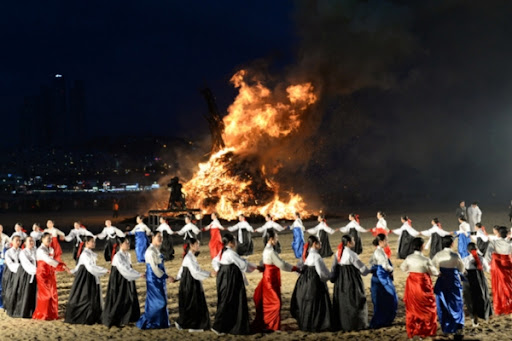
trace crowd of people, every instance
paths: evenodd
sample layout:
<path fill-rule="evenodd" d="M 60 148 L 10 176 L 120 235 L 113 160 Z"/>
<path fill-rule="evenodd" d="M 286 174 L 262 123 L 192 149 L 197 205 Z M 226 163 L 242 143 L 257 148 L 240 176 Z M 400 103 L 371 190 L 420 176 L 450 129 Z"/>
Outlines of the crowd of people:
<path fill-rule="evenodd" d="M 135 323 L 139 329 L 170 328 L 167 300 L 167 283 L 179 282 L 179 316 L 175 323 L 176 328 L 192 331 L 211 330 L 218 334 L 244 334 L 281 330 L 281 271 L 297 272 L 298 278 L 291 298 L 290 313 L 297 321 L 300 330 L 311 332 L 334 331 L 349 331 L 391 326 L 397 314 L 398 298 L 394 284 L 392 254 L 387 235 L 391 232 L 399 236 L 396 257 L 403 260 L 400 269 L 408 274 L 404 297 L 408 338 L 435 336 L 439 322 L 443 333 L 461 335 L 464 325 L 464 302 L 467 307 L 474 326 L 493 315 L 512 314 L 512 250 L 509 229 L 503 226 L 495 226 L 493 235 L 489 235 L 481 223 L 481 213 L 476 202 L 472 206 L 477 216 L 468 213 L 462 201 L 456 213 L 460 229 L 451 232 L 444 230 L 437 218 L 432 218 L 432 227 L 425 231 L 415 231 L 408 216 L 401 216 L 402 226 L 394 230 L 388 229 L 384 212 L 378 211 L 376 227 L 369 229 L 361 227 L 358 214 L 350 213 L 347 226 L 335 228 L 328 226 L 325 217 L 321 215 L 315 227 L 306 230 L 298 212 L 291 226 L 281 226 L 268 214 L 264 226 L 254 229 L 241 214 L 237 224 L 224 228 L 214 212 L 211 216 L 212 222 L 202 230 L 210 232 L 209 250 L 212 261 L 212 272 L 202 269 L 197 259 L 200 243 L 197 237 L 201 230 L 193 222 L 193 217 L 186 215 L 184 227 L 177 231 L 172 230 L 163 217 L 154 232 L 144 224 L 142 215 L 136 218 L 137 225 L 126 234 L 107 220 L 102 231 L 95 236 L 78 221 L 67 236 L 49 220 L 44 231 L 36 223 L 29 235 L 19 223 L 10 237 L 4 234 L 0 224 L 1 286 L 1 307 L 12 317 L 53 320 L 58 318 L 58 297 L 55 271 L 66 271 L 75 276 L 65 311 L 65 323 L 88 324 L 102 323 L 110 327 Z M 175 277 L 167 275 L 164 262 L 174 259 L 173 234 L 184 237 L 184 253 L 181 267 Z M 262 278 L 253 294 L 256 310 L 255 319 L 250 322 L 246 289 L 247 281 L 245 272 L 262 271 Z M 207 277 L 217 277 L 217 310 L 212 324 L 202 284 Z M 285 262 L 279 255 L 284 246 L 280 244 L 278 233 L 286 229 L 293 230 L 292 250 L 297 260 L 296 265 Z M 254 252 L 252 235 L 261 232 L 264 248 L 260 265 L 251 263 L 244 257 Z M 374 250 L 368 266 L 358 256 L 364 251 L 360 233 L 372 233 Z M 77 265 L 72 269 L 62 262 L 61 241 L 73 242 L 73 257 Z M 145 277 L 147 290 L 144 313 L 141 315 L 135 280 Z M 97 239 L 106 239 L 103 256 L 112 266 L 108 269 L 97 265 L 97 255 L 94 251 Z M 372 320 L 368 321 L 367 297 L 361 276 L 371 275 Z M 146 264 L 145 274 L 132 268 L 129 235 L 135 238 L 135 253 L 137 262 Z M 103 302 L 99 277 L 110 275 L 106 296 Z M 329 237 L 340 231 L 341 241 L 336 250 L 331 249 Z M 492 301 L 484 271 L 491 271 Z M 326 281 L 334 282 L 333 298 L 329 293 Z M 331 258 L 333 263 L 329 269 L 323 258 Z M 457 250 L 452 249 L 456 238 L 458 242 Z M 429 258 L 422 253 L 424 249 L 428 250 Z M 437 277 L 435 286 L 431 277 Z M 429 238 L 427 244 L 421 236 Z"/>

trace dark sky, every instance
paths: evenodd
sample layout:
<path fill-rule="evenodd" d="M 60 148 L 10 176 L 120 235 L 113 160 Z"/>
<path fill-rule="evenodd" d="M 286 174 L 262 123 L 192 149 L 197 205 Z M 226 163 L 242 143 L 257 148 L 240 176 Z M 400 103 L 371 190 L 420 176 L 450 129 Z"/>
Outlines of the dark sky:
<path fill-rule="evenodd" d="M 86 81 L 88 125 L 91 134 L 122 134 L 127 131 L 165 135 L 169 134 L 190 136 L 196 127 L 198 117 L 208 109 L 198 90 L 208 85 L 218 97 L 220 108 L 226 108 L 234 93 L 228 80 L 238 68 L 259 58 L 276 58 L 282 63 L 290 57 L 294 34 L 291 18 L 291 1 L 114 1 L 11 1 L 0 4 L 0 31 L 2 35 L 2 52 L 0 58 L 0 114 L 17 125 L 16 117 L 24 96 L 37 94 L 41 84 L 49 84 L 54 74 L 63 74 L 68 80 L 79 79 Z"/>

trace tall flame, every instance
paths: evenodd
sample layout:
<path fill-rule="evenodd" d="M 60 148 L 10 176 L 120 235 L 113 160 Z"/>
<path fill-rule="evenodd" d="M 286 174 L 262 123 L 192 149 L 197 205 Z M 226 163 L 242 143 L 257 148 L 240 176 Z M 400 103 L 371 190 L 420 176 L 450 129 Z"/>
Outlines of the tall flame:
<path fill-rule="evenodd" d="M 211 156 L 209 160 L 198 165 L 198 169 L 190 181 L 184 184 L 183 189 L 187 196 L 187 207 L 200 207 L 202 210 L 215 211 L 224 219 L 234 219 L 239 213 L 252 214 L 271 214 L 277 218 L 292 218 L 296 211 L 307 215 L 306 204 L 300 195 L 282 190 L 267 174 L 264 165 L 259 165 L 258 154 L 265 151 L 266 146 L 299 131 L 301 124 L 301 116 L 317 99 L 313 85 L 309 83 L 291 85 L 286 88 L 286 94 L 271 90 L 258 81 L 249 83 L 247 71 L 241 70 L 232 77 L 231 81 L 240 92 L 228 109 L 228 115 L 223 119 L 225 126 L 223 137 L 226 147 Z"/>

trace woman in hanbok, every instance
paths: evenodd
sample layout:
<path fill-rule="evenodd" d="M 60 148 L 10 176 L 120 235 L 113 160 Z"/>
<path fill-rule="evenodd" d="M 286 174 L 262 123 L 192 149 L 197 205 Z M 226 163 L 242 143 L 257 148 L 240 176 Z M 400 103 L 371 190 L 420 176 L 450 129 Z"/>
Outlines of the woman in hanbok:
<path fill-rule="evenodd" d="M 137 216 L 136 219 L 137 225 L 128 233 L 131 235 L 135 235 L 135 250 L 137 262 L 141 263 L 145 262 L 145 258 L 144 258 L 146 250 L 148 246 L 148 238 L 152 233 L 148 226 L 143 222 L 142 216 Z"/>
<path fill-rule="evenodd" d="M 332 269 L 333 278 L 331 280 L 334 284 L 332 314 L 332 331 L 338 331 L 340 330 L 347 331 L 359 330 L 368 328 L 368 313 L 367 302 L 364 285 L 361 276 L 367 276 L 371 271 L 363 264 L 354 250 L 355 244 L 353 236 L 347 234 L 343 236 L 340 244 L 333 260 Z"/>
<path fill-rule="evenodd" d="M 30 234 L 30 235 L 33 239 L 35 243 L 35 247 L 38 248 L 41 244 L 41 240 L 43 233 L 39 223 L 34 223 L 32 227 L 32 231 Z"/>
<path fill-rule="evenodd" d="M 266 247 L 269 238 L 268 233 L 268 231 L 272 230 L 276 232 L 279 232 L 285 230 L 285 228 L 273 220 L 273 218 L 270 214 L 266 214 L 265 216 L 265 220 L 266 220 L 265 224 L 259 228 L 255 229 L 256 232 L 261 233 L 262 233 L 262 238 L 264 247 Z M 281 253 L 281 246 L 279 242 L 277 242 L 275 246 L 274 246 L 277 253 Z"/>
<path fill-rule="evenodd" d="M 494 313 L 497 315 L 512 314 L 512 261 L 511 256 L 512 250 L 512 246 L 507 239 L 508 235 L 508 228 L 504 226 L 498 227 L 499 237 L 489 242 L 486 258 L 491 259 L 491 283 L 493 295 L 493 301 Z"/>
<path fill-rule="evenodd" d="M 67 236 L 63 239 L 68 242 L 73 242 L 73 258 L 78 264 L 79 257 L 84 247 L 84 243 L 83 240 L 85 236 L 95 236 L 78 222 L 74 222 L 74 226 Z"/>
<path fill-rule="evenodd" d="M 469 254 L 469 253 L 467 249 L 467 245 L 471 242 L 470 234 L 471 230 L 470 225 L 466 222 L 466 218 L 462 217 L 457 218 L 459 219 L 460 226 L 459 224 L 459 230 L 454 233 L 458 238 L 458 251 L 461 258 L 466 258 Z"/>
<path fill-rule="evenodd" d="M 159 251 L 163 240 L 161 234 L 158 232 L 152 236 L 152 244 L 147 248 L 145 256 L 146 264 L 146 286 L 147 290 L 144 313 L 137 322 L 136 326 L 141 329 L 156 329 L 169 328 L 170 324 L 167 306 L 167 288 L 166 283 L 168 279 L 164 265 L 163 256 Z"/>
<path fill-rule="evenodd" d="M 223 242 L 224 248 L 212 261 L 212 265 L 217 274 L 217 310 L 212 328 L 216 334 L 226 334 L 245 335 L 250 333 L 248 305 L 246 291 L 247 280 L 243 272 L 251 272 L 255 270 L 257 266 L 240 257 L 236 251 L 237 245 L 236 240 L 232 234 L 227 233 L 223 237 Z"/>
<path fill-rule="evenodd" d="M 424 243 L 423 238 L 417 237 L 412 240 L 413 253 L 407 256 L 401 266 L 401 270 L 408 273 L 408 275 L 405 287 L 404 300 L 406 312 L 406 328 L 408 338 L 419 337 L 423 338 L 426 337 L 435 336 L 437 331 L 437 321 L 436 298 L 434 294 L 431 276 L 437 276 L 439 272 L 430 259 L 422 254 Z"/>
<path fill-rule="evenodd" d="M 478 326 L 478 318 L 481 318 L 487 321 L 493 312 L 487 281 L 484 271 L 488 272 L 490 271 L 488 263 L 483 257 L 478 254 L 476 244 L 472 242 L 468 244 L 468 249 L 469 255 L 462 259 L 466 270 L 465 276 L 467 280 L 463 282 L 463 286 L 464 300 L 472 318 L 472 322 L 474 327 Z"/>
<path fill-rule="evenodd" d="M 47 223 L 47 229 L 44 230 L 43 233 L 48 233 L 52 236 L 51 245 L 50 245 L 53 250 L 54 255 L 53 258 L 59 262 L 62 262 L 61 256 L 62 254 L 62 250 L 59 241 L 63 241 L 65 237 L 64 233 L 58 229 L 54 227 L 54 221 L 52 220 L 48 220 Z"/>
<path fill-rule="evenodd" d="M 133 269 L 131 261 L 130 246 L 129 238 L 119 238 L 120 244 L 120 249 L 114 256 L 112 263 L 105 303 L 102 315 L 102 323 L 108 327 L 116 326 L 120 327 L 132 322 L 137 322 L 140 317 L 140 310 L 135 281 L 145 275 Z"/>
<path fill-rule="evenodd" d="M 453 236 L 446 236 L 442 238 L 443 250 L 437 253 L 432 260 L 433 265 L 440 270 L 440 274 L 436 282 L 434 289 L 436 296 L 436 301 L 438 317 L 442 331 L 447 334 L 461 334 L 464 326 L 464 319 L 463 298 L 462 285 L 460 276 L 465 270 L 464 264 L 458 253 L 452 251 L 453 242 Z"/>
<path fill-rule="evenodd" d="M 37 267 L 36 270 L 37 290 L 36 301 L 36 307 L 32 318 L 42 320 L 54 320 L 58 319 L 58 299 L 56 277 L 55 271 L 69 271 L 64 263 L 58 261 L 53 258 L 53 250 L 50 245 L 52 241 L 52 235 L 48 233 L 44 233 L 41 240 L 41 246 L 37 249 L 36 254 Z"/>
<path fill-rule="evenodd" d="M 174 259 L 174 253 L 173 236 L 174 232 L 169 226 L 167 221 L 164 217 L 160 217 L 160 224 L 156 230 L 156 231 L 161 233 L 163 238 L 162 245 L 160 251 L 163 256 L 164 261 L 169 261 Z"/>
<path fill-rule="evenodd" d="M 11 247 L 6 251 L 5 256 L 5 264 L 6 266 L 1 280 L 2 282 L 2 299 L 4 308 L 8 316 L 13 316 L 15 306 L 16 302 L 16 274 L 20 266 L 19 259 L 21 239 L 19 235 L 14 235 L 11 240 Z"/>
<path fill-rule="evenodd" d="M 78 262 L 75 268 L 71 272 L 75 277 L 73 284 L 71 288 L 65 314 L 65 322 L 73 324 L 85 324 L 90 325 L 101 322 L 102 306 L 102 298 L 100 282 L 100 277 L 111 271 L 107 269 L 96 265 L 97 255 L 93 251 L 95 244 L 95 238 L 91 236 L 84 237 L 85 247 L 81 254 Z"/>
<path fill-rule="evenodd" d="M 106 241 L 104 251 L 104 255 L 105 261 L 110 262 L 115 254 L 117 246 L 119 245 L 118 238 L 121 237 L 125 237 L 125 233 L 116 227 L 112 226 L 111 220 L 105 220 L 105 226 L 100 234 L 96 235 L 96 239 L 97 238 L 101 240 L 106 238 Z"/>
<path fill-rule="evenodd" d="M 293 223 L 290 227 L 293 233 L 292 248 L 297 259 L 301 259 L 303 254 L 305 241 L 304 238 L 304 234 L 305 228 L 298 212 L 295 212 L 295 219 Z"/>
<path fill-rule="evenodd" d="M 313 228 L 307 230 L 308 233 L 316 236 L 319 240 L 321 247 L 319 253 L 322 258 L 333 256 L 333 252 L 331 248 L 329 238 L 329 234 L 334 234 L 335 230 L 329 227 L 326 223 L 325 215 L 318 215 L 318 222 L 320 223 Z"/>
<path fill-rule="evenodd" d="M 326 282 L 331 278 L 331 273 L 327 268 L 320 254 L 322 247 L 320 240 L 316 236 L 310 235 L 306 244 L 305 261 L 301 273 L 296 283 L 292 296 L 290 308 L 291 314 L 297 321 L 300 331 L 317 332 L 329 331 L 331 328 L 331 313 L 332 307 Z"/>
<path fill-rule="evenodd" d="M 256 288 L 253 296 L 256 310 L 256 316 L 253 322 L 252 327 L 255 332 L 273 331 L 280 330 L 281 326 L 281 315 L 280 313 L 282 305 L 281 296 L 281 280 L 280 271 L 298 271 L 298 268 L 287 263 L 280 258 L 275 248 L 278 242 L 278 235 L 272 228 L 267 231 L 268 240 L 263 252 L 262 266 L 264 266 L 263 277 Z"/>
<path fill-rule="evenodd" d="M 420 234 L 430 238 L 425 247 L 425 249 L 429 249 L 429 256 L 432 260 L 437 253 L 443 249 L 442 244 L 442 237 L 451 235 L 450 233 L 442 229 L 441 223 L 438 218 L 434 218 L 431 222 L 432 226 L 431 228 L 425 231 L 421 231 Z"/>
<path fill-rule="evenodd" d="M 28 235 L 27 234 L 25 229 L 24 229 L 22 224 L 18 222 L 18 223 L 15 224 L 14 228 L 15 232 L 11 235 L 11 241 L 15 235 L 16 237 L 16 235 L 20 237 L 20 241 L 21 245 L 24 245 L 24 242 Z"/>
<path fill-rule="evenodd" d="M 197 238 L 197 237 L 201 231 L 200 230 L 196 225 L 192 223 L 192 216 L 188 214 L 186 215 L 185 216 L 185 224 L 180 230 L 175 233 L 179 235 L 183 236 L 184 242 L 188 239 L 193 238 Z"/>
<path fill-rule="evenodd" d="M 0 225 L 0 308 L 4 308 L 2 296 L 3 296 L 2 281 L 4 271 L 6 267 L 5 262 L 5 254 L 7 250 L 11 243 L 10 237 L 3 233 L 3 227 L 4 226 Z"/>
<path fill-rule="evenodd" d="M 386 214 L 382 211 L 378 211 L 376 216 L 378 220 L 378 221 L 375 228 L 371 229 L 371 231 L 374 237 L 375 237 L 380 234 L 384 234 L 386 236 L 388 235 L 390 231 L 387 226 L 387 222 L 385 219 Z M 388 258 L 391 258 L 392 253 L 391 249 L 388 244 L 384 249 L 384 251 Z"/>
<path fill-rule="evenodd" d="M 370 322 L 370 328 L 374 329 L 383 327 L 390 326 L 396 316 L 398 300 L 395 287 L 393 283 L 393 267 L 390 260 L 386 254 L 385 249 L 388 245 L 388 241 L 385 234 L 378 234 L 372 244 L 377 247 L 370 260 L 370 264 L 373 275 L 371 282 L 371 293 L 374 309 L 373 319 Z"/>
<path fill-rule="evenodd" d="M 19 257 L 20 265 L 18 269 L 16 278 L 17 286 L 16 284 L 17 290 L 16 299 L 13 317 L 32 318 L 35 308 L 36 303 L 37 283 L 35 276 L 36 276 L 36 266 L 37 268 L 35 243 L 32 237 L 28 236 L 25 241 L 25 248 L 19 252 Z"/>
<path fill-rule="evenodd" d="M 187 329 L 190 331 L 202 331 L 210 329 L 210 316 L 203 288 L 202 281 L 210 277 L 214 277 L 214 274 L 201 269 L 196 257 L 199 253 L 200 244 L 197 239 L 190 239 L 185 245 L 183 261 L 175 280 L 180 282 L 179 291 L 179 316 L 175 323 L 178 330 Z"/>
<path fill-rule="evenodd" d="M 412 226 L 412 221 L 408 217 L 404 215 L 401 219 L 403 225 L 398 229 L 391 231 L 395 234 L 399 235 L 398 244 L 397 254 L 399 259 L 405 259 L 411 254 L 415 252 L 412 242 L 415 238 L 419 236 L 419 232 L 415 230 Z"/>
<path fill-rule="evenodd" d="M 220 223 L 218 219 L 217 213 L 213 212 L 211 215 L 212 222 L 204 228 L 204 231 L 210 230 L 210 235 L 209 248 L 211 259 L 215 258 L 223 248 L 222 237 L 220 231 L 225 229 Z"/>
<path fill-rule="evenodd" d="M 476 243 L 477 249 L 480 255 L 484 255 L 486 254 L 489 243 L 489 236 L 486 231 L 485 227 L 480 223 L 476 223 L 478 224 L 475 224 L 476 235 L 472 236 L 472 241 L 473 239 Z"/>
<path fill-rule="evenodd" d="M 359 233 L 364 233 L 368 231 L 361 227 L 360 224 L 359 215 L 354 213 L 350 213 L 348 217 L 350 223 L 345 226 L 339 229 L 342 234 L 348 234 L 351 236 L 354 243 L 354 247 L 350 249 L 357 254 L 361 254 L 363 249 L 361 239 Z"/>
<path fill-rule="evenodd" d="M 254 247 L 251 233 L 255 232 L 254 231 L 253 227 L 246 221 L 246 217 L 242 214 L 238 215 L 239 221 L 238 223 L 228 228 L 228 231 L 233 232 L 237 232 L 237 247 L 236 252 L 241 256 L 245 256 L 252 255 Z"/>

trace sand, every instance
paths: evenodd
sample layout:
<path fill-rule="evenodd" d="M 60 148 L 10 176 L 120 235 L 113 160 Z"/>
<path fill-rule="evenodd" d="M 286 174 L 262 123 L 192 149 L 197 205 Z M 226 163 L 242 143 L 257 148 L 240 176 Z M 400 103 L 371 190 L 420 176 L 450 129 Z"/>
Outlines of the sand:
<path fill-rule="evenodd" d="M 132 325 L 121 328 L 108 328 L 102 325 L 86 326 L 65 324 L 62 318 L 56 321 L 38 321 L 27 319 L 12 319 L 0 310 L 0 331 L 1 339 L 24 340 L 99 340 L 103 339 L 122 340 L 131 340 L 150 339 L 154 340 L 187 339 L 192 340 L 221 339 L 310 340 L 361 340 L 370 339 L 393 340 L 407 340 L 405 328 L 405 313 L 403 301 L 404 288 L 407 275 L 399 269 L 401 261 L 396 259 L 396 248 L 397 236 L 390 235 L 390 244 L 394 253 L 392 260 L 396 269 L 394 276 L 399 299 L 398 314 L 392 326 L 380 329 L 346 333 L 305 333 L 297 330 L 297 323 L 291 316 L 289 310 L 291 297 L 297 277 L 295 273 L 282 272 L 282 331 L 269 334 L 257 334 L 243 337 L 226 335 L 220 337 L 209 331 L 201 333 L 190 333 L 186 331 L 178 331 L 173 325 L 170 329 L 142 331 Z M 512 316 L 492 317 L 489 322 L 481 321 L 480 326 L 475 328 L 471 327 L 471 322 L 467 318 L 464 332 L 466 340 L 511 340 Z M 454 210 L 443 212 L 409 212 L 414 228 L 421 230 L 429 228 L 432 217 L 439 217 L 445 230 L 455 230 L 457 226 Z M 59 299 L 59 315 L 63 316 L 74 276 L 64 273 L 59 273 L 57 278 Z M 178 311 L 178 283 L 168 283 L 168 307 L 170 314 L 171 323 L 177 319 Z M 203 282 L 212 321 L 216 310 L 216 295 L 215 278 L 209 278 Z M 491 212 L 484 210 L 482 223 L 490 227 L 496 224 L 508 226 L 507 212 L 502 211 Z M 251 320 L 255 314 L 252 296 L 255 288 L 262 276 L 257 271 L 248 275 L 247 293 Z M 296 263 L 291 246 L 292 234 L 288 231 L 279 235 L 283 249 L 282 258 L 291 263 Z M 88 212 L 79 217 L 85 223 L 98 228 L 103 220 L 109 218 L 109 212 L 105 211 L 93 214 Z M 181 264 L 182 245 L 175 245 L 176 259 L 165 264 L 168 275 L 175 276 Z M 204 242 L 198 260 L 204 269 L 211 270 L 211 262 L 208 249 L 208 232 L 202 238 Z M 363 253 L 360 258 L 367 264 L 373 251 L 371 233 L 363 234 Z M 58 226 L 69 226 L 77 215 L 76 212 L 53 214 Z M 256 263 L 260 261 L 263 247 L 261 238 L 257 235 L 254 239 L 255 253 L 249 257 L 250 261 Z M 143 312 L 146 293 L 145 281 L 141 279 L 136 282 L 141 310 Z M 399 213 L 392 213 L 387 215 L 388 227 L 395 229 L 401 226 Z M 376 220 L 373 213 L 362 215 L 361 225 L 366 228 L 374 227 Z M 63 242 L 64 251 L 63 260 L 70 266 L 74 265 L 68 243 Z M 365 276 L 364 280 L 369 304 L 370 319 L 373 310 L 370 294 L 370 276 Z M 24 217 L 24 221 L 45 221 L 50 215 L 41 214 Z M 101 241 L 96 250 L 99 255 L 98 265 L 109 267 L 103 258 Z M 344 226 L 347 222 L 343 219 L 333 219 L 327 222 L 332 227 Z M 331 246 L 334 250 L 342 237 L 338 232 L 331 237 Z M 101 279 L 102 290 L 105 295 L 108 283 L 108 275 Z M 3 214 L 1 223 L 8 221 L 15 221 L 15 217 Z M 145 270 L 145 264 L 134 264 L 134 268 L 141 272 Z M 442 336 L 442 332 L 438 328 L 438 336 L 435 340 L 449 339 Z M 4 224 L 6 232 L 11 233 L 11 225 Z M 333 259 L 324 259 L 330 269 Z M 315 221 L 307 221 L 306 227 L 314 226 Z M 329 282 L 328 285 L 332 295 L 333 284 Z M 61 228 L 67 232 L 69 228 Z M 136 259 L 132 253 L 132 260 Z"/>

